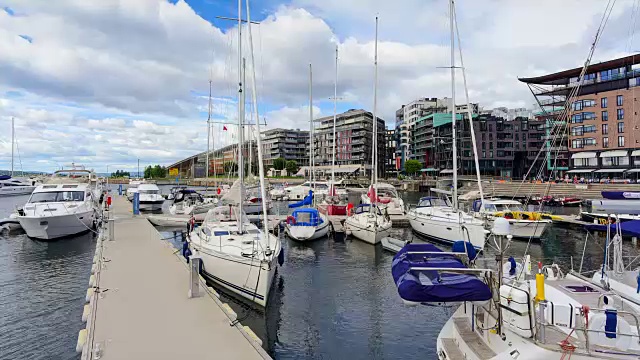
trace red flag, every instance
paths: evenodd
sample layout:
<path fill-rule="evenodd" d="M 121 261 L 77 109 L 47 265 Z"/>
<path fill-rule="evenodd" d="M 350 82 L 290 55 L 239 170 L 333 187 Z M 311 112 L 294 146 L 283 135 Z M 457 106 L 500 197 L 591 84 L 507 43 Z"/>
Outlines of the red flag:
<path fill-rule="evenodd" d="M 367 195 L 369 198 L 372 204 L 378 202 L 375 189 L 373 185 L 370 185 L 370 187 L 367 193 Z"/>
<path fill-rule="evenodd" d="M 227 131 L 227 127 L 225 126 L 223 126 L 223 130 L 226 131 Z"/>

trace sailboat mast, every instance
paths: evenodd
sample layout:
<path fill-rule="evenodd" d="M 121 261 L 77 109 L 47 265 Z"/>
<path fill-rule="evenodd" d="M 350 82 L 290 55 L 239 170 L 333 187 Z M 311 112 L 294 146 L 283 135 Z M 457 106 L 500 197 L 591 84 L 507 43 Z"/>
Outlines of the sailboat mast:
<path fill-rule="evenodd" d="M 454 1 L 450 0 L 450 19 L 451 63 L 450 72 L 451 70 L 451 87 L 452 97 L 451 101 L 452 123 L 452 137 L 453 177 L 453 183 L 452 200 L 453 208 L 457 210 L 458 208 L 457 185 L 457 162 L 456 117 L 455 87 L 455 46 L 453 17 L 454 5 Z"/>
<path fill-rule="evenodd" d="M 465 91 L 465 97 L 467 108 L 467 113 L 470 126 L 470 131 L 472 143 L 474 159 L 474 163 L 476 171 L 476 178 L 479 190 L 480 199 L 482 205 L 484 201 L 484 194 L 481 179 L 478 155 L 478 150 L 474 128 L 472 113 L 469 97 L 467 82 L 466 71 L 464 64 L 462 53 L 462 49 L 459 32 L 457 21 L 457 17 L 454 6 L 453 12 L 454 16 L 456 35 L 458 42 L 458 49 L 460 60 L 463 78 L 463 82 Z"/>
<path fill-rule="evenodd" d="M 266 192 L 263 160 L 260 123 L 257 102 L 257 91 L 255 58 L 253 48 L 253 43 L 251 27 L 251 22 L 249 0 L 246 0 L 247 19 L 250 49 L 252 97 L 252 102 L 254 110 L 256 124 L 257 136 L 258 166 L 260 186 L 260 192 L 262 200 L 262 208 L 264 217 L 262 222 L 263 224 L 263 236 L 267 238 L 265 254 L 269 254 L 271 252 L 270 247 L 270 238 L 268 227 L 267 214 L 267 196 Z"/>
<path fill-rule="evenodd" d="M 315 188 L 313 183 L 314 177 L 314 170 L 313 166 L 314 158 L 313 130 L 313 116 L 312 83 L 312 64 L 309 64 L 309 105 L 310 127 L 309 139 L 310 159 L 309 167 L 310 171 L 309 178 L 312 189 L 315 191 Z"/>
<path fill-rule="evenodd" d="M 210 146 L 211 130 L 211 111 L 212 103 L 211 105 L 212 99 L 212 82 L 210 78 L 209 83 L 209 97 L 208 108 L 207 131 L 207 140 L 206 163 L 206 170 L 205 174 L 206 178 L 206 187 L 208 187 L 209 173 L 210 162 L 209 159 Z"/>
<path fill-rule="evenodd" d="M 334 92 L 334 106 L 333 129 L 333 147 L 332 168 L 331 187 L 333 187 L 335 183 L 335 170 L 336 148 L 336 130 L 337 108 L 337 92 L 338 70 L 338 47 L 336 44 L 335 55 L 335 69 Z"/>
<path fill-rule="evenodd" d="M 239 185 L 240 189 L 239 193 L 238 206 L 239 214 L 237 214 L 238 222 L 238 229 L 240 233 L 243 233 L 243 223 L 242 218 L 243 210 L 244 192 L 243 175 L 244 169 L 242 149 L 243 141 L 243 134 L 244 130 L 243 126 L 244 118 L 244 85 L 243 81 L 244 75 L 244 59 L 242 56 L 242 0 L 238 0 L 238 82 L 239 86 L 238 93 L 238 169 Z"/>
<path fill-rule="evenodd" d="M 372 184 L 374 187 L 374 193 L 377 192 L 376 188 L 378 175 L 377 160 L 377 143 L 378 139 L 377 132 L 377 94 L 378 72 L 378 53 L 377 55 L 378 47 L 378 18 L 376 15 L 375 22 L 375 33 L 374 56 L 374 89 L 373 96 L 374 94 L 373 105 L 373 136 L 372 159 Z"/>
<path fill-rule="evenodd" d="M 11 177 L 15 176 L 14 175 L 14 158 L 15 138 L 15 126 L 14 128 L 15 119 L 16 118 L 12 117 L 12 121 L 11 126 L 12 131 L 11 146 L 12 144 L 11 151 Z"/>

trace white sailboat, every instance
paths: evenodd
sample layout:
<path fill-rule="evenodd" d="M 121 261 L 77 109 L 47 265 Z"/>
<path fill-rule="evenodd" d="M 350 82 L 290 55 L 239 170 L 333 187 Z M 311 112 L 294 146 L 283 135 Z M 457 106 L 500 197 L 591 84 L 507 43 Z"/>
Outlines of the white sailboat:
<path fill-rule="evenodd" d="M 7 195 L 22 195 L 31 194 L 36 187 L 37 184 L 36 180 L 30 180 L 14 178 L 14 158 L 15 136 L 15 119 L 12 117 L 11 130 L 12 151 L 11 154 L 11 176 L 5 175 L 0 175 L 0 196 Z"/>
<path fill-rule="evenodd" d="M 377 183 L 375 186 L 375 191 L 377 198 L 374 202 L 382 208 L 391 216 L 401 216 L 405 215 L 404 201 L 399 196 L 397 191 L 393 185 L 386 183 Z M 361 195 L 361 201 L 365 204 L 371 204 L 372 200 L 368 192 Z"/>
<path fill-rule="evenodd" d="M 262 203 L 262 211 L 265 217 L 262 222 L 264 226 L 262 230 L 249 222 L 243 209 L 245 201 L 243 181 L 239 181 L 236 188 L 237 192 L 236 204 L 225 205 L 209 210 L 202 226 L 190 234 L 189 246 L 193 249 L 193 254 L 200 257 L 203 265 L 202 274 L 208 279 L 238 295 L 261 306 L 267 306 L 271 285 L 275 275 L 277 262 L 282 263 L 283 257 L 280 240 L 268 232 L 266 215 L 267 211 L 267 203 Z M 238 103 L 238 143 L 243 144 L 244 108 L 244 92 L 242 46 L 242 0 L 238 0 L 238 72 L 239 76 Z M 256 83 L 249 4 L 247 0 L 246 6 L 250 45 L 252 72 L 252 98 L 256 116 L 256 125 L 260 134 L 260 123 L 257 111 Z M 258 149 L 260 188 L 261 196 L 265 199 L 264 174 L 261 139 L 258 135 L 257 145 Z M 238 162 L 239 180 L 244 178 L 244 164 L 242 151 L 239 151 Z"/>
<path fill-rule="evenodd" d="M 337 93 L 338 71 L 338 48 L 336 44 L 335 55 L 335 69 L 334 92 L 333 103 L 334 101 L 333 132 L 332 161 L 331 179 L 327 194 L 318 206 L 318 210 L 322 213 L 329 216 L 332 215 L 347 215 L 347 210 L 348 204 L 339 195 L 336 188 L 335 171 L 336 149 L 336 144 L 337 140 L 336 135 L 337 109 Z"/>
<path fill-rule="evenodd" d="M 378 167 L 377 156 L 377 130 L 378 126 L 377 111 L 377 50 L 378 24 L 378 17 L 376 17 L 376 26 L 374 52 L 374 91 L 373 112 L 372 125 L 373 123 L 372 160 L 372 180 L 368 195 L 371 204 L 361 204 L 355 210 L 354 214 L 348 217 L 345 221 L 345 227 L 351 235 L 361 240 L 371 244 L 376 244 L 389 235 L 392 227 L 392 223 L 388 214 L 383 213 L 378 205 L 377 184 L 377 172 Z"/>
<path fill-rule="evenodd" d="M 285 230 L 288 236 L 297 241 L 305 241 L 318 239 L 327 236 L 330 227 L 330 223 L 327 216 L 321 213 L 313 207 L 315 196 L 310 187 L 306 195 L 301 202 L 289 205 L 290 208 L 305 206 L 310 207 L 294 210 L 291 216 L 287 217 L 287 221 L 285 226 Z M 309 183 L 314 184 L 314 137 L 313 114 L 312 85 L 312 68 L 310 63 L 309 68 L 309 100 L 310 132 L 310 166 Z"/>
<path fill-rule="evenodd" d="M 451 196 L 452 203 L 450 207 L 448 200 L 437 202 L 431 197 L 421 199 L 417 206 L 407 211 L 406 217 L 409 221 L 414 232 L 440 242 L 452 244 L 457 241 L 462 240 L 471 242 L 476 249 L 484 249 L 487 233 L 484 221 L 476 218 L 459 209 L 458 204 L 457 181 L 457 150 L 456 131 L 455 56 L 453 26 L 453 21 L 451 27 L 451 83 L 452 101 L 451 105 L 452 121 L 452 128 L 453 192 L 432 190 L 444 195 Z M 471 108 L 469 102 L 465 76 L 465 88 L 467 104 L 467 113 L 471 128 L 472 146 L 477 149 L 474 135 Z M 478 158 L 477 154 L 474 150 L 474 156 L 477 180 L 481 196 L 481 201 L 483 200 L 482 185 L 480 180 Z"/>

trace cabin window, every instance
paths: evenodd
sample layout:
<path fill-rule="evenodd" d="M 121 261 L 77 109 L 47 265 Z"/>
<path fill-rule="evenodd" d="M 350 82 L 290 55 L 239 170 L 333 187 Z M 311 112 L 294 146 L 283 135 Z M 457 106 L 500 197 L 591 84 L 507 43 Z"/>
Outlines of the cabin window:
<path fill-rule="evenodd" d="M 84 201 L 84 197 L 85 195 L 83 191 L 62 191 L 58 192 L 45 192 L 33 193 L 29 201 L 31 203 L 41 203 L 54 202 L 77 201 Z"/>

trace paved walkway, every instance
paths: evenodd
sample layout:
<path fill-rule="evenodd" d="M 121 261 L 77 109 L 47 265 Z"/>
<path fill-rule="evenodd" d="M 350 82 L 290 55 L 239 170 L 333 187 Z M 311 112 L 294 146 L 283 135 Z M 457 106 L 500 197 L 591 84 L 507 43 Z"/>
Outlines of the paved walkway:
<path fill-rule="evenodd" d="M 112 214 L 115 218 L 115 241 L 103 240 L 103 258 L 105 262 L 98 277 L 99 287 L 103 293 L 99 295 L 93 323 L 93 345 L 102 348 L 101 359 L 232 359 L 262 359 L 269 356 L 263 350 L 240 325 L 230 327 L 230 321 L 217 298 L 201 286 L 200 297 L 188 299 L 189 271 L 183 260 L 173 254 L 174 249 L 164 241 L 160 240 L 160 235 L 143 216 L 132 217 L 131 206 L 125 197 L 113 197 Z"/>

